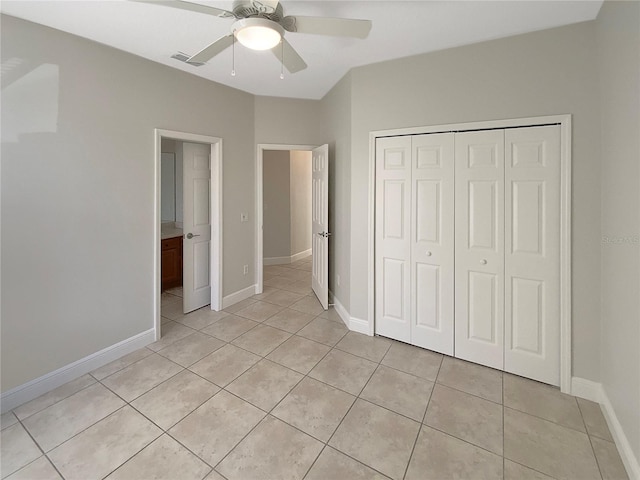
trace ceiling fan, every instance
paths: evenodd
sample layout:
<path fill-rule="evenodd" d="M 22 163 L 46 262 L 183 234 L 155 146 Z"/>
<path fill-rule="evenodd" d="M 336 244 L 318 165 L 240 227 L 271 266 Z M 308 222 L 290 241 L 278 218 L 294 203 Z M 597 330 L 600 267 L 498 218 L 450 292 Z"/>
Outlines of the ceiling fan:
<path fill-rule="evenodd" d="M 183 0 L 131 0 L 201 13 L 222 18 L 230 18 L 235 20 L 231 27 L 231 33 L 215 41 L 187 59 L 186 62 L 195 65 L 201 65 L 220 53 L 234 43 L 234 36 L 242 45 L 254 50 L 271 50 L 290 73 L 295 73 L 307 68 L 307 64 L 284 37 L 286 32 L 348 37 L 364 39 L 368 36 L 372 26 L 371 20 L 364 20 L 302 16 L 284 16 L 283 7 L 278 0 L 242 0 L 234 1 L 232 11 Z"/>

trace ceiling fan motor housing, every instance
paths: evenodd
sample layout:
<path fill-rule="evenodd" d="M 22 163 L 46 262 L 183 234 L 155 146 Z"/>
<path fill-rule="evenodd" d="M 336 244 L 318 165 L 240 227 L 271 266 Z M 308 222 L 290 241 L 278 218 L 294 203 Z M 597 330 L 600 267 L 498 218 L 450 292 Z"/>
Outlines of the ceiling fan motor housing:
<path fill-rule="evenodd" d="M 265 18 L 278 23 L 284 18 L 282 5 L 278 3 L 275 9 L 268 5 L 263 4 L 258 0 L 236 0 L 233 4 L 233 13 L 238 18 Z"/>

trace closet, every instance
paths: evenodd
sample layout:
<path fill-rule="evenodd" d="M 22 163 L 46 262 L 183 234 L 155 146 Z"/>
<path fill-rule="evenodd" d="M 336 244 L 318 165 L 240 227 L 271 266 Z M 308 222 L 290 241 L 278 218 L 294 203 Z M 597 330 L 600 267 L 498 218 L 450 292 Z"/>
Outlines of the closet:
<path fill-rule="evenodd" d="M 375 204 L 375 333 L 425 348 L 559 386 L 560 377 L 560 125 L 541 126 L 386 137 L 376 139 Z"/>

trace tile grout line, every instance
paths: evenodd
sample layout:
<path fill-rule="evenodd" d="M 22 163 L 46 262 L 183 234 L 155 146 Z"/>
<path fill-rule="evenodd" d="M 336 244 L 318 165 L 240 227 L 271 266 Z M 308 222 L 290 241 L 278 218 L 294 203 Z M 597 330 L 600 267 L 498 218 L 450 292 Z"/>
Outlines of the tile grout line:
<path fill-rule="evenodd" d="M 105 477 L 102 477 L 103 480 L 113 473 L 114 472 L 123 466 L 130 460 L 135 457 L 141 452 L 144 450 L 157 440 L 164 435 L 165 431 L 160 428 L 160 435 L 159 435 L 152 440 L 139 450 L 136 451 L 129 457 L 123 462 L 104 476 Z"/>
<path fill-rule="evenodd" d="M 168 433 L 169 430 L 193 413 L 223 390 L 233 396 L 257 408 L 265 414 L 259 422 L 237 443 L 230 450 L 216 465 L 217 466 L 233 451 L 269 416 L 280 421 L 307 436 L 323 444 L 322 448 L 305 474 L 306 477 L 327 447 L 333 448 L 329 444 L 359 399 L 368 402 L 381 408 L 387 411 L 411 420 L 415 422 L 415 420 L 384 406 L 378 405 L 374 402 L 362 398 L 362 394 L 378 371 L 382 365 L 383 366 L 416 378 L 423 378 L 395 368 L 382 363 L 387 356 L 394 342 L 391 343 L 379 361 L 373 361 L 369 358 L 343 350 L 338 346 L 342 341 L 350 332 L 348 328 L 337 342 L 332 345 L 328 345 L 297 334 L 315 319 L 322 318 L 328 321 L 334 321 L 322 316 L 324 311 L 315 315 L 311 321 L 299 329 L 294 333 L 289 332 L 275 326 L 265 324 L 269 319 L 285 310 L 290 308 L 288 306 L 276 305 L 282 309 L 260 321 L 249 319 L 257 324 L 228 342 L 219 338 L 201 331 L 214 324 L 226 317 L 223 317 L 199 329 L 193 328 L 176 320 L 170 320 L 192 330 L 187 336 L 177 339 L 157 351 L 149 349 L 150 353 L 146 358 L 155 353 L 175 364 L 174 362 L 163 355 L 160 352 L 177 342 L 192 335 L 196 332 L 202 333 L 223 342 L 222 345 L 187 367 L 177 364 L 181 368 L 180 371 L 139 395 L 130 401 L 127 401 L 106 385 L 102 381 L 131 366 L 144 360 L 144 358 L 123 367 L 100 380 L 94 377 L 92 373 L 86 374 L 96 381 L 92 383 L 29 416 L 25 420 L 36 414 L 41 412 L 52 406 L 57 404 L 82 391 L 89 387 L 98 383 L 122 400 L 125 404 L 101 419 L 100 419 L 55 447 L 52 450 L 65 443 L 98 423 L 111 416 L 128 405 L 136 412 L 141 415 L 155 426 L 157 426 L 162 433 L 122 463 L 111 472 L 116 471 L 163 435 L 166 434 L 184 448 L 205 464 L 218 473 L 215 468 L 206 462 L 201 458 Z M 329 439 L 325 442 L 277 417 L 272 413 L 291 393 L 307 377 L 313 380 L 355 397 L 353 402 L 334 430 Z M 186 370 L 220 389 L 193 409 L 193 410 L 165 430 L 131 404 L 137 399 L 159 387 Z M 295 373 L 302 375 L 301 379 L 268 411 L 254 405 L 250 402 L 228 390 L 226 388 L 262 361 L 266 360 Z M 309 374 L 333 351 L 341 352 L 376 364 L 376 367 L 367 380 L 364 385 L 356 395 L 322 381 L 309 376 Z M 239 349 L 250 353 L 260 358 L 248 368 L 242 372 L 223 387 L 221 387 L 189 369 L 198 362 L 227 345 L 231 345 Z M 314 365 L 306 374 L 304 374 L 268 358 L 267 357 L 294 336 L 328 347 L 327 351 Z M 269 326 L 278 330 L 285 332 L 289 335 L 286 340 L 280 343 L 274 348 L 270 350 L 263 355 L 252 352 L 232 343 L 238 338 L 248 333 L 260 325 Z M 582 433 L 587 435 L 589 439 L 592 452 L 597 463 L 600 475 L 602 476 L 599 463 L 593 447 L 593 442 L 587 428 L 582 410 L 578 403 L 578 406 L 586 432 L 574 429 L 545 418 L 539 417 L 530 413 L 526 412 L 510 407 L 504 406 L 504 376 L 501 376 L 502 416 L 502 447 L 503 451 L 502 460 L 503 475 L 507 458 L 504 454 L 505 436 L 505 408 L 510 408 L 514 411 L 537 418 L 543 421 L 551 423 L 564 428 Z M 433 394 L 436 385 L 441 385 L 471 396 L 494 403 L 498 403 L 493 401 L 465 391 L 447 385 L 439 381 L 439 376 L 441 372 L 444 361 L 444 356 L 440 362 L 436 376 L 432 383 L 432 387 L 421 422 L 416 422 L 419 424 L 418 433 L 414 442 L 405 470 L 404 476 L 406 477 L 417 443 L 422 427 L 426 425 L 426 417 Z M 56 467 L 32 436 L 12 409 L 11 412 L 29 435 L 40 450 L 58 473 L 60 473 Z M 478 448 L 496 455 L 496 453 L 433 427 L 428 427 L 441 432 L 446 435 Z M 269 293 L 272 294 L 281 291 L 298 295 L 302 294 L 274 287 L 275 292 Z M 342 454 L 367 467 L 373 468 L 347 454 L 338 450 Z M 252 304 L 261 301 L 270 305 L 275 305 L 262 299 L 256 299 Z M 307 313 L 292 309 L 291 310 L 303 314 Z M 308 295 L 303 295 L 300 300 L 304 300 Z M 237 313 L 225 312 L 231 315 L 237 315 Z M 524 467 L 536 470 L 523 464 Z M 19 471 L 26 466 L 26 465 L 17 470 Z M 246 318 L 239 315 L 238 316 L 242 318 Z"/>
<path fill-rule="evenodd" d="M 416 446 L 421 433 L 424 426 L 429 405 L 436 385 L 436 381 L 440 372 L 441 366 L 442 368 L 443 358 L 441 357 L 437 372 L 434 380 L 432 384 L 431 390 L 426 404 L 424 413 L 422 417 L 422 420 L 419 425 L 418 432 L 414 441 L 412 449 L 407 463 L 403 477 L 405 479 L 412 461 Z"/>
<path fill-rule="evenodd" d="M 235 397 L 244 402 L 246 402 L 249 404 L 265 413 L 265 415 L 253 428 L 248 431 L 246 435 L 241 438 L 227 453 L 216 465 L 212 466 L 212 469 L 218 473 L 220 473 L 214 468 L 224 461 L 230 453 L 234 451 L 241 442 L 256 429 L 264 420 L 266 417 L 271 416 L 276 419 L 297 430 L 315 440 L 320 441 L 320 440 L 314 437 L 294 426 L 290 424 L 271 414 L 271 411 L 273 411 L 288 395 L 299 383 L 307 377 L 307 375 L 303 375 L 303 376 L 297 384 L 291 389 L 287 393 L 270 411 L 267 412 L 261 408 L 256 405 L 253 404 L 247 400 L 240 397 L 234 393 L 226 389 L 226 387 L 230 385 L 236 380 L 239 378 L 258 364 L 261 360 L 259 360 L 246 370 L 241 373 L 232 380 L 222 387 L 208 380 L 194 372 L 193 373 L 204 379 L 217 386 L 217 387 L 221 389 L 213 395 L 208 401 L 223 390 L 229 394 Z M 258 355 L 253 352 L 251 352 L 247 350 L 244 351 L 246 351 L 253 354 L 258 356 L 262 358 L 261 359 L 270 361 L 271 362 L 275 363 L 280 366 L 298 374 L 302 374 L 301 373 L 272 361 L 264 356 Z M 198 409 L 196 408 L 191 412 L 184 417 L 178 422 L 175 424 L 179 423 L 185 419 Z M 331 349 L 327 351 L 327 352 L 323 357 L 323 358 L 316 363 L 316 365 L 321 361 L 326 357 L 331 350 Z M 283 342 L 277 346 L 272 350 L 269 351 L 266 355 L 270 354 L 280 346 Z M 259 324 L 250 329 L 249 332 L 250 331 L 257 327 Z M 204 461 L 203 459 L 196 455 L 196 457 Z M 245 334 L 242 334 L 235 338 L 238 338 Z M 243 350 L 244 350 L 242 347 L 236 347 Z M 294 335 L 291 335 L 285 342 L 290 338 Z M 226 342 L 226 344 L 231 344 L 231 342 Z M 205 462 L 206 464 L 211 466 L 211 465 Z M 268 317 L 265 321 L 269 318 L 271 317 Z M 167 434 L 171 436 L 168 432 Z M 206 403 L 206 401 L 202 403 Z M 235 340 L 234 338 L 232 341 Z M 172 438 L 174 438 L 173 435 Z M 277 327 L 272 327 L 275 328 Z M 245 332 L 246 333 L 249 331 Z"/>
<path fill-rule="evenodd" d="M 168 378 L 159 384 L 153 387 L 137 397 L 128 402 L 123 398 L 115 392 L 98 380 L 104 387 L 108 389 L 127 404 L 118 409 L 119 410 L 123 408 L 127 405 L 151 423 L 161 430 L 162 433 L 157 437 L 152 440 L 151 442 L 128 458 L 117 467 L 106 475 L 105 478 L 115 471 L 120 468 L 130 460 L 137 455 L 143 450 L 153 443 L 159 438 L 165 434 L 171 438 L 201 461 L 211 468 L 213 471 L 213 467 L 210 465 L 203 459 L 189 448 L 174 437 L 168 431 L 188 416 L 190 415 L 203 405 L 205 403 L 215 396 L 221 389 L 213 395 L 199 405 L 191 412 L 183 417 L 170 427 L 166 430 L 151 419 L 139 410 L 133 405 L 131 403 L 140 398 L 145 394 L 150 392 L 164 383 L 170 380 L 176 376 L 184 371 L 191 371 L 186 368 L 182 366 L 182 370 L 174 375 Z M 220 387 L 207 380 L 203 378 L 203 380 L 207 381 L 218 388 Z M 205 476 L 209 475 L 209 471 Z M 116 412 L 114 411 L 111 415 Z M 94 423 L 92 426 L 96 424 Z"/>
<path fill-rule="evenodd" d="M 79 379 L 86 375 L 89 375 L 95 381 L 88 385 L 87 385 L 57 401 L 21 419 L 18 416 L 15 412 L 15 410 L 36 400 L 41 397 L 38 397 L 15 408 L 5 413 L 12 413 L 16 418 L 20 422 L 24 421 L 37 414 L 38 414 L 51 407 L 90 387 L 94 385 L 98 380 L 89 373 L 88 373 L 66 383 L 67 384 Z M 43 396 L 54 391 L 55 389 L 50 392 L 48 392 L 42 395 Z M 67 385 L 64 384 L 57 388 Z"/>
<path fill-rule="evenodd" d="M 216 469 L 212 467 L 200 457 L 193 452 L 181 443 L 168 433 L 168 430 L 183 420 L 200 407 L 216 395 L 222 390 L 224 390 L 228 393 L 235 396 L 241 400 L 247 401 L 243 399 L 228 391 L 225 387 L 221 387 L 212 382 L 205 378 L 193 372 L 187 367 L 185 367 L 176 363 L 159 353 L 159 352 L 177 342 L 192 335 L 196 332 L 200 332 L 200 330 L 195 329 L 182 324 L 182 325 L 186 328 L 190 328 L 193 332 L 181 338 L 175 340 L 161 349 L 157 351 L 150 349 L 148 349 L 151 353 L 144 358 L 125 366 L 122 368 L 101 379 L 97 379 L 93 374 L 89 373 L 88 374 L 94 381 L 90 384 L 74 393 L 63 398 L 53 404 L 46 407 L 25 418 L 26 419 L 33 415 L 42 411 L 64 400 L 89 387 L 96 384 L 99 384 L 125 403 L 123 405 L 107 415 L 88 426 L 84 429 L 65 440 L 60 445 L 56 445 L 55 449 L 56 448 L 74 438 L 98 423 L 107 418 L 111 416 L 117 412 L 121 410 L 126 406 L 128 406 L 159 429 L 162 433 L 157 437 L 155 438 L 144 447 L 136 452 L 108 474 L 107 476 L 112 473 L 116 470 L 121 467 L 131 459 L 145 449 L 163 435 L 166 434 L 176 441 L 191 453 L 197 458 L 202 461 L 213 469 Z M 181 373 L 186 370 L 196 375 L 204 380 L 220 389 L 220 390 L 196 407 L 195 409 L 166 430 L 160 426 L 156 424 L 153 420 L 149 418 L 136 408 L 132 403 L 133 402 L 144 395 L 150 392 L 164 383 L 170 380 Z M 180 371 L 168 378 L 162 381 L 162 382 L 137 396 L 129 401 L 125 399 L 102 382 L 102 380 L 105 380 L 115 374 L 153 355 L 154 353 L 159 355 L 160 357 L 164 358 L 180 367 L 181 369 Z M 22 422 L 12 410 L 11 413 L 15 416 L 17 421 L 32 439 L 37 447 L 38 447 L 42 454 L 41 456 L 45 456 L 50 463 L 51 463 L 58 473 L 60 473 L 55 465 L 49 458 L 40 445 L 32 436 L 30 433 L 22 423 Z M 230 382 L 226 385 L 228 386 L 234 381 L 256 365 L 260 360 L 240 374 Z M 264 359 L 273 362 L 273 361 L 266 358 L 272 351 L 278 348 L 283 342 L 271 350 L 265 355 L 256 355 Z M 257 322 L 257 324 L 249 330 L 250 331 L 258 327 L 262 323 L 272 317 L 268 317 L 261 322 Z M 333 349 L 331 346 L 327 352 L 316 364 L 323 360 Z M 232 343 L 230 342 L 226 342 L 221 339 L 217 339 L 224 342 L 224 345 L 223 345 L 209 354 L 213 353 L 221 348 L 225 345 Z M 306 435 L 308 435 L 307 433 L 302 431 L 291 425 L 290 426 L 295 429 Z M 293 390 L 294 386 L 280 401 L 276 406 Z M 314 319 L 321 316 L 323 312 L 321 312 L 314 317 Z M 304 379 L 308 375 L 304 375 L 301 379 L 296 386 Z M 268 411 L 263 419 L 270 415 Z M 236 448 L 237 446 L 242 440 L 234 446 L 232 450 Z M 340 338 L 342 339 L 349 332 L 345 332 L 345 334 Z M 248 331 L 236 337 L 238 338 L 248 332 Z M 170 320 L 175 323 L 181 324 L 175 320 Z M 291 333 L 287 340 L 293 336 Z M 288 369 L 294 372 L 296 371 L 292 369 Z M 212 335 L 210 336 L 213 338 L 217 338 Z M 199 361 L 194 362 L 191 366 Z M 18 471 L 25 467 L 24 466 L 18 470 Z M 273 314 L 275 315 L 280 312 L 278 312 Z M 255 355 L 255 353 L 251 352 L 250 353 Z M 277 407 L 274 406 L 271 410 Z M 260 407 L 254 406 L 258 409 Z M 289 425 L 286 421 L 285 424 Z M 276 326 L 271 328 L 277 328 Z M 310 341 L 314 340 L 306 339 Z M 285 366 L 281 367 L 289 368 Z M 299 374 L 301 372 L 295 372 Z M 252 405 L 250 402 L 246 402 Z M 311 438 L 315 438 L 313 437 L 309 435 Z M 275 363 L 279 365 L 276 361 Z M 258 423 L 259 425 L 262 421 Z M 259 409 L 263 411 L 265 410 Z"/>
<path fill-rule="evenodd" d="M 282 422 L 290 427 L 315 440 L 320 442 L 324 445 L 322 449 L 318 454 L 305 474 L 303 478 L 307 476 L 310 470 L 313 466 L 324 450 L 329 444 L 329 442 L 335 433 L 338 429 L 342 422 L 358 399 L 358 397 L 348 392 L 344 392 L 344 391 L 326 383 L 318 380 L 312 377 L 309 377 L 308 374 L 321 362 L 335 349 L 335 345 L 330 347 L 328 351 L 324 354 L 322 358 L 316 362 L 314 367 L 311 368 L 308 373 L 303 375 L 299 382 L 286 393 L 270 411 L 266 413 L 265 417 L 240 440 L 223 458 L 216 466 L 216 467 L 226 459 L 228 455 L 232 453 L 240 444 L 248 436 L 254 431 L 257 426 L 264 422 L 264 419 L 270 416 L 277 420 Z M 293 425 L 283 420 L 276 416 L 272 413 L 283 400 L 305 379 L 308 378 L 319 382 L 346 393 L 355 398 L 355 399 L 349 408 L 347 412 L 343 417 L 334 431 L 327 441 L 325 442 L 315 437 Z M 242 400 L 256 407 L 263 411 L 264 411 L 250 402 L 228 391 L 225 386 L 224 390 Z M 280 344 L 261 358 L 272 362 L 274 362 L 266 357 L 278 348 L 281 344 Z M 281 365 L 276 362 L 275 363 L 294 372 L 299 374 L 301 373 L 282 365 Z M 336 344 L 337 345 L 348 333 L 348 329 Z M 243 375 L 246 371 L 239 375 L 236 379 Z M 322 312 L 314 318 L 318 318 L 323 312 Z M 227 386 L 234 382 L 232 381 L 227 384 Z M 373 375 L 372 373 L 367 383 Z M 292 336 L 296 334 L 290 335 Z"/>
<path fill-rule="evenodd" d="M 505 390 L 504 379 L 504 375 L 502 375 L 501 380 L 501 386 L 502 410 L 501 408 L 502 416 L 502 465 L 503 479 L 505 474 L 506 459 L 505 452 L 505 405 L 504 407 L 505 401 L 505 396 L 504 392 Z"/>
<path fill-rule="evenodd" d="M 596 462 L 596 465 L 601 478 L 602 480 L 604 477 L 603 472 L 600 463 L 596 454 L 595 450 L 591 436 L 588 432 L 588 428 L 586 424 L 582 410 L 579 403 L 576 398 L 576 403 L 582 419 L 587 435 L 591 449 L 593 455 Z"/>

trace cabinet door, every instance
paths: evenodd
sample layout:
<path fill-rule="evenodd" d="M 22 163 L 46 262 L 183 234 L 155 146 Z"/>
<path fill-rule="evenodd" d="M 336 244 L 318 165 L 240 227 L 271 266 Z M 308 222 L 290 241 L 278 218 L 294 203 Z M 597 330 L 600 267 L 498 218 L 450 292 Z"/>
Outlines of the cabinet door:
<path fill-rule="evenodd" d="M 174 238 L 161 241 L 161 291 L 181 285 L 182 276 L 181 249 L 181 238 Z"/>
<path fill-rule="evenodd" d="M 375 268 L 375 333 L 408 343 L 411 341 L 411 153 L 411 137 L 406 137 L 377 138 L 376 145 Z"/>
<path fill-rule="evenodd" d="M 559 385 L 560 375 L 559 363 L 560 355 L 560 266 L 559 262 L 560 220 L 560 126 L 546 126 L 505 130 L 505 223 L 505 300 L 505 370 L 520 375 L 554 385 Z"/>
<path fill-rule="evenodd" d="M 421 135 L 412 137 L 411 250 L 411 344 L 453 356 L 454 335 L 454 133 Z"/>
<path fill-rule="evenodd" d="M 504 130 L 490 130 L 486 131 L 455 133 L 455 289 L 456 301 L 455 324 L 455 356 L 498 369 L 503 369 L 504 279 Z"/>

